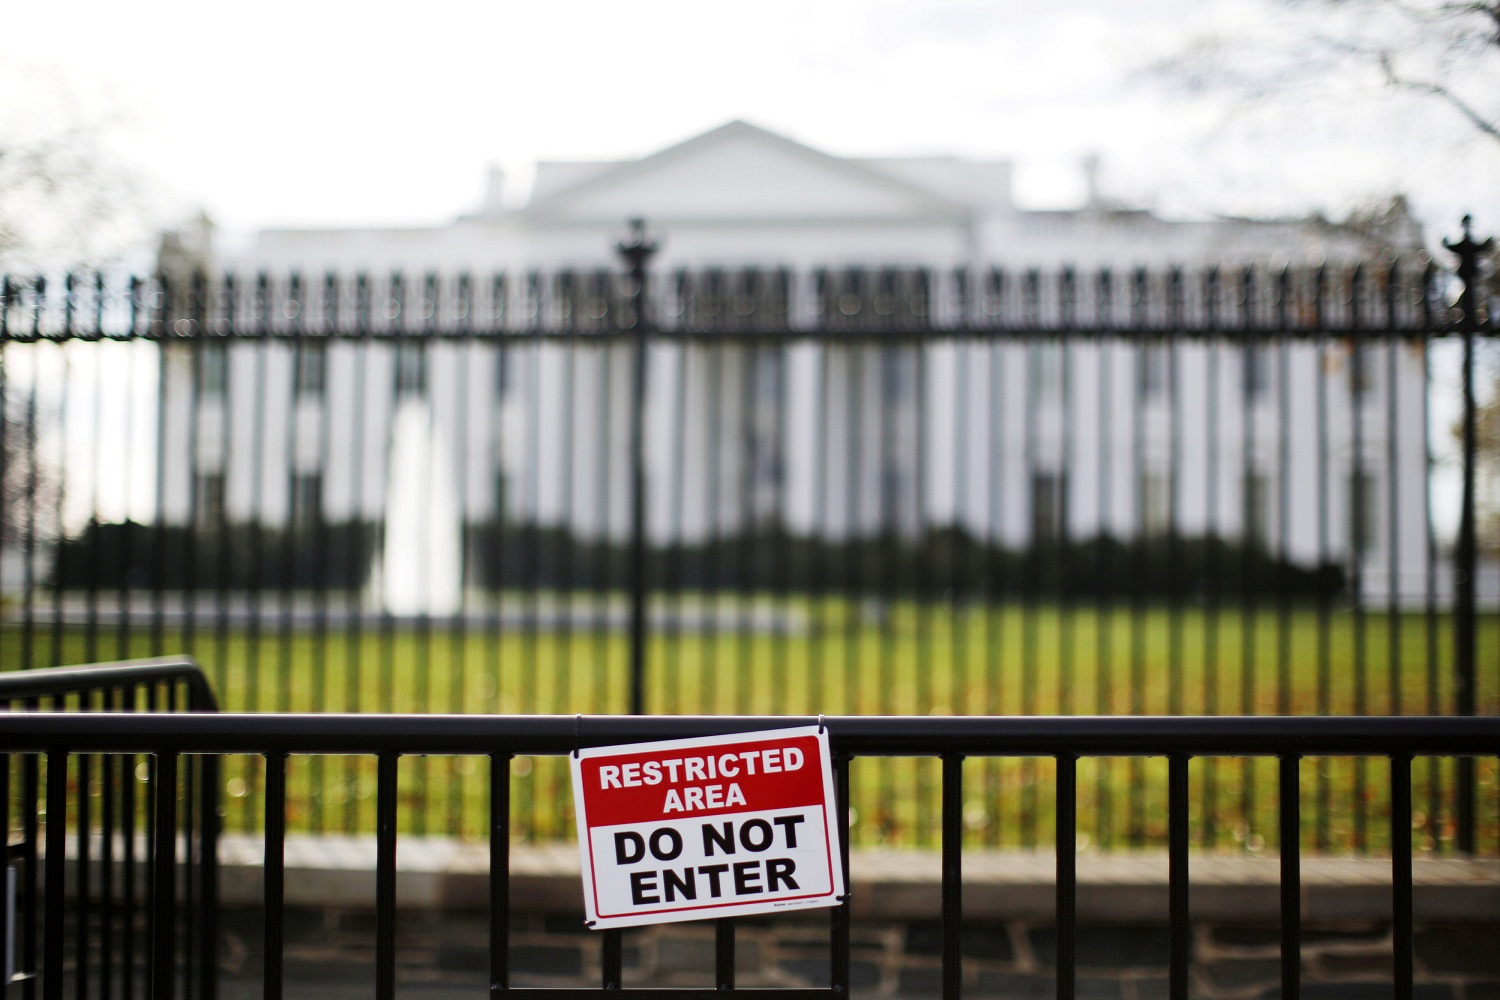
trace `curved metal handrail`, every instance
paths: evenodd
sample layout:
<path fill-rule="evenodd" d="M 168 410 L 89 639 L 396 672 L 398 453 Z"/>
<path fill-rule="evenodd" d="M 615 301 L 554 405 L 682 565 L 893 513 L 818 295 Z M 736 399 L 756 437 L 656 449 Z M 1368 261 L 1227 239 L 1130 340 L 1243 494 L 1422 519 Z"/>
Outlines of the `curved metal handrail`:
<path fill-rule="evenodd" d="M 0 703 L 121 688 L 137 685 L 166 682 L 182 682 L 188 693 L 187 712 L 219 712 L 219 706 L 206 674 L 192 657 L 176 656 L 6 672 L 0 673 Z"/>

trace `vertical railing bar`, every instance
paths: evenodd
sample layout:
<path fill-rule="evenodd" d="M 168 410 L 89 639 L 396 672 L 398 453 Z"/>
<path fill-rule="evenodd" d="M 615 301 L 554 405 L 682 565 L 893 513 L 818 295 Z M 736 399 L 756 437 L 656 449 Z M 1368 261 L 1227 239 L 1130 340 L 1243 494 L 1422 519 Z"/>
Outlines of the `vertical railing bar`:
<path fill-rule="evenodd" d="M 1169 757 L 1169 901 L 1170 947 L 1169 996 L 1174 1000 L 1188 1000 L 1188 982 L 1190 951 L 1189 886 L 1189 755 L 1174 754 Z"/>
<path fill-rule="evenodd" d="M 619 928 L 610 928 L 602 932 L 601 951 L 602 990 L 611 991 L 622 989 L 623 943 L 623 935 Z"/>
<path fill-rule="evenodd" d="M 152 784 L 153 821 L 151 835 L 153 863 L 152 878 L 152 933 L 151 946 L 152 964 L 147 994 L 154 1000 L 172 1000 L 174 992 L 173 973 L 175 954 L 176 920 L 175 876 L 176 872 L 176 830 L 178 753 L 164 750 L 155 755 L 156 766 Z"/>
<path fill-rule="evenodd" d="M 92 465 L 88 504 L 90 524 L 93 528 L 88 549 L 85 594 L 84 657 L 87 662 L 95 662 L 98 658 L 99 622 L 99 583 L 102 555 L 98 529 L 101 518 L 99 513 L 100 483 L 104 479 L 103 468 L 104 449 L 96 448 Z M 106 378 L 100 358 L 102 349 L 96 346 L 93 353 L 95 360 L 93 387 L 94 418 L 92 432 L 96 441 L 103 440 L 106 408 L 104 403 Z M 95 273 L 95 308 L 94 331 L 97 336 L 102 336 L 105 301 L 105 288 L 102 270 Z M 107 970 L 101 985 L 106 997 L 110 988 Z"/>
<path fill-rule="evenodd" d="M 1317 565 L 1324 566 L 1330 564 L 1329 467 L 1330 453 L 1328 421 L 1329 417 L 1327 375 L 1327 335 L 1323 321 L 1323 290 L 1325 270 L 1321 266 L 1315 271 L 1312 295 L 1316 360 L 1314 371 L 1316 441 L 1315 454 L 1317 511 L 1316 515 Z M 1328 587 L 1320 587 L 1317 598 L 1317 682 L 1316 715 L 1327 716 L 1332 710 L 1331 643 L 1331 595 Z M 1320 762 L 1318 769 L 1317 824 L 1314 844 L 1317 850 L 1326 851 L 1330 845 L 1331 835 L 1332 791 L 1326 762 Z"/>
<path fill-rule="evenodd" d="M 602 546 L 595 549 L 590 568 L 591 579 L 595 581 L 593 658 L 597 662 L 605 662 L 610 639 L 608 621 L 608 594 L 615 575 L 613 546 Z M 610 440 L 610 420 L 614 410 L 612 387 L 615 380 L 612 373 L 618 351 L 611 344 L 597 350 L 599 386 L 596 426 L 597 440 L 602 444 Z M 650 612 L 652 580 L 649 537 L 641 553 L 642 565 L 643 634 L 647 643 L 641 652 L 640 699 L 644 709 L 650 696 L 649 679 L 649 653 L 652 635 Z M 615 322 L 614 297 L 608 273 L 595 273 L 586 288 L 590 299 L 596 296 L 606 302 L 602 326 L 594 321 L 591 312 L 584 317 L 596 332 Z M 606 446 L 601 448 L 597 482 L 612 483 L 614 450 Z M 611 524 L 611 490 L 598 490 L 596 513 L 599 525 Z M 605 706 L 619 703 L 610 699 L 607 681 L 594 693 L 600 697 L 593 704 L 593 711 L 605 711 Z M 642 338 L 643 364 L 649 384 L 651 348 L 649 335 Z M 555 695 L 563 705 L 568 703 L 567 674 L 563 674 Z M 628 702 L 636 696 L 633 689 L 623 699 Z M 634 575 L 635 567 L 627 565 L 625 572 Z M 636 516 L 632 505 L 631 516 Z"/>
<path fill-rule="evenodd" d="M 1096 630 L 1095 709 L 1101 716 L 1114 712 L 1113 620 L 1115 613 L 1116 566 L 1109 540 L 1114 527 L 1115 505 L 1113 501 L 1114 423 L 1114 359 L 1120 338 L 1106 335 L 1113 332 L 1114 285 L 1112 271 L 1102 268 L 1098 277 L 1098 394 L 1099 520 L 1094 571 L 1100 581 L 1095 604 Z M 1096 837 L 1102 849 L 1109 846 L 1112 831 L 1110 787 L 1107 758 L 1095 760 Z"/>
<path fill-rule="evenodd" d="M 1291 565 L 1292 457 L 1291 369 L 1288 333 L 1290 288 L 1289 269 L 1283 268 L 1278 278 L 1276 295 L 1277 357 L 1278 363 L 1276 397 L 1278 410 L 1277 425 L 1278 442 L 1277 455 L 1277 552 L 1282 566 Z M 1283 715 L 1291 713 L 1292 633 L 1292 588 L 1282 585 L 1278 608 L 1277 697 L 1278 713 Z"/>
<path fill-rule="evenodd" d="M 631 497 L 630 656 L 630 714 L 640 715 L 645 711 L 645 689 L 647 622 L 646 528 L 646 482 L 644 439 L 646 412 L 647 344 L 652 325 L 648 310 L 647 267 L 659 246 L 646 235 L 644 222 L 636 219 L 630 240 L 619 243 L 616 251 L 631 267 L 634 314 L 631 345 L 631 406 L 629 432 Z"/>
<path fill-rule="evenodd" d="M 1043 560 L 1055 552 L 1046 533 L 1051 525 L 1043 525 L 1038 516 L 1039 446 L 1038 412 L 1041 408 L 1044 383 L 1043 367 L 1050 359 L 1044 354 L 1053 343 L 1040 335 L 1039 272 L 1033 269 L 1026 272 L 1020 292 L 1021 320 L 1028 329 L 1024 343 L 1026 359 L 1022 440 L 1023 489 L 1027 498 L 1029 527 L 1024 562 L 1021 602 L 1019 713 L 1029 716 L 1040 715 L 1035 698 L 1038 650 L 1037 630 L 1041 616 L 1041 589 L 1038 583 L 1043 574 Z M 1030 849 L 1036 843 L 1037 813 L 1034 793 L 1035 765 L 1031 758 L 1021 758 L 1020 765 L 1022 789 L 1019 798 L 1019 830 L 1022 847 Z M 1044 488 L 1052 489 L 1055 479 Z"/>
<path fill-rule="evenodd" d="M 6 892 L 6 898 L 0 901 L 0 1000 L 7 1000 L 14 967 L 19 956 L 13 952 L 17 938 L 16 929 L 12 921 L 17 914 L 10 902 L 12 892 L 19 888 L 11 883 L 13 853 L 10 838 L 10 811 L 11 775 L 13 755 L 4 753 L 0 758 L 0 891 Z M 8 308 L 8 300 L 0 297 L 0 315 Z M 11 707 L 8 702 L 2 706 L 7 709 Z M 106 969 L 105 981 L 109 980 Z"/>
<path fill-rule="evenodd" d="M 1451 617 L 1453 653 L 1453 710 L 1456 715 L 1476 714 L 1476 577 L 1477 541 L 1475 500 L 1478 463 L 1478 412 L 1475 395 L 1475 338 L 1484 329 L 1482 311 L 1489 296 L 1484 289 L 1479 270 L 1481 256 L 1494 244 L 1489 239 L 1477 243 L 1471 236 L 1471 217 L 1463 217 L 1463 237 L 1457 242 L 1442 241 L 1445 247 L 1459 257 L 1457 275 L 1462 286 L 1458 302 L 1458 331 L 1462 345 L 1460 386 L 1462 406 L 1458 431 L 1462 452 L 1459 526 L 1453 552 L 1454 592 Z M 1460 757 L 1456 762 L 1456 847 L 1461 854 L 1472 855 L 1475 849 L 1475 762 L 1473 757 Z"/>
<path fill-rule="evenodd" d="M 1059 295 L 1061 324 L 1068 330 L 1059 337 L 1060 401 L 1062 420 L 1060 495 L 1060 572 L 1057 578 L 1056 599 L 1058 606 L 1058 683 L 1056 712 L 1070 716 L 1077 711 L 1074 695 L 1075 654 L 1073 641 L 1075 632 L 1072 616 L 1075 612 L 1072 581 L 1076 572 L 1073 562 L 1074 552 L 1069 525 L 1071 506 L 1069 499 L 1075 482 L 1079 479 L 1074 468 L 1077 455 L 1074 414 L 1076 399 L 1073 368 L 1076 321 L 1077 292 L 1074 270 L 1069 266 L 1061 276 Z"/>
<path fill-rule="evenodd" d="M 124 974 L 121 983 L 122 1000 L 133 1000 L 136 968 L 135 931 L 137 906 L 136 893 L 136 848 L 135 839 L 137 766 L 138 762 L 136 755 L 128 754 L 120 760 L 121 782 L 122 852 L 121 890 L 122 904 L 121 925 L 121 962 Z M 125 689 L 122 702 L 126 711 L 135 711 L 136 687 L 132 685 Z"/>
<path fill-rule="evenodd" d="M 1147 362 L 1144 352 L 1149 350 L 1145 329 L 1148 325 L 1149 285 L 1145 268 L 1136 268 L 1129 297 L 1130 319 L 1129 359 L 1132 363 L 1131 388 L 1127 405 L 1130 413 L 1129 481 L 1134 493 L 1134 502 L 1131 507 L 1136 535 L 1144 536 L 1141 502 L 1141 476 L 1145 461 L 1145 398 L 1142 369 Z M 1130 588 L 1128 611 L 1129 627 L 1129 692 L 1127 714 L 1140 715 L 1145 714 L 1145 651 L 1146 587 L 1138 585 Z M 1128 759 L 1128 817 L 1126 825 L 1129 845 L 1138 848 L 1143 844 L 1144 782 L 1141 758 L 1133 756 Z M 1145 545 L 1131 546 L 1126 569 L 1132 580 L 1144 584 L 1145 569 L 1142 564 Z"/>
<path fill-rule="evenodd" d="M 114 949 L 114 851 L 116 808 L 115 783 L 121 762 L 112 755 L 100 755 L 101 800 L 100 813 L 101 847 L 100 856 L 100 929 L 99 952 L 100 981 L 99 994 L 100 1000 L 112 1000 L 114 989 L 114 978 L 112 972 Z M 113 711 L 117 709 L 118 688 L 110 688 L 100 693 L 100 711 Z M 9 828 L 0 818 L 0 831 Z M 122 956 L 122 965 L 129 958 Z"/>
<path fill-rule="evenodd" d="M 199 847 L 192 836 L 198 805 L 196 790 L 197 780 L 197 756 L 190 755 L 182 759 L 183 802 L 180 811 L 180 830 L 183 841 L 182 885 L 180 892 L 174 888 L 174 908 L 180 895 L 183 911 L 190 915 L 182 924 L 182 960 L 179 965 L 183 997 L 193 998 L 193 966 L 200 929 L 196 919 L 197 889 L 194 878 L 201 856 L 198 852 Z M 174 870 L 174 887 L 177 876 Z"/>
<path fill-rule="evenodd" d="M 511 476 L 513 464 L 509 457 L 497 455 L 493 487 L 496 493 L 493 528 L 486 549 L 486 555 L 498 569 L 494 574 L 493 631 L 487 636 L 490 668 L 496 680 L 495 689 L 489 700 L 491 706 L 499 706 L 503 684 L 502 654 L 503 650 L 502 630 L 506 605 L 504 589 L 508 576 L 502 563 L 509 536 L 507 522 L 521 506 L 516 503 L 516 488 L 520 478 Z M 495 362 L 496 415 L 490 426 L 491 446 L 498 449 L 512 423 L 512 413 L 522 388 L 518 374 L 521 370 L 518 347 L 511 342 L 510 331 L 512 312 L 510 301 L 511 285 L 505 272 L 491 273 L 489 314 L 494 342 Z M 524 296 L 526 285 L 518 281 L 517 293 Z"/>
<path fill-rule="evenodd" d="M 735 689 L 732 712 L 751 713 L 754 694 L 753 644 L 751 637 L 755 585 L 754 570 L 758 561 L 755 557 L 759 542 L 755 528 L 754 477 L 762 445 L 755 430 L 753 405 L 754 381 L 761 349 L 748 342 L 734 320 L 732 307 L 734 282 L 731 277 L 726 284 L 724 306 L 726 326 L 735 331 L 735 357 L 740 361 L 737 440 L 744 442 L 737 459 L 739 476 L 738 490 L 737 535 L 733 559 L 735 583 L 734 615 Z"/>
<path fill-rule="evenodd" d="M 165 596 L 167 585 L 166 561 L 168 550 L 166 527 L 167 479 L 166 463 L 158 461 L 155 465 L 154 494 L 155 498 L 151 529 L 150 572 L 149 576 L 151 607 L 149 623 L 149 651 L 152 656 L 165 655 L 165 623 L 166 619 Z M 169 350 L 159 346 L 157 353 L 157 413 L 168 413 L 169 371 Z M 174 311 L 173 291 L 166 273 L 158 273 L 158 282 L 161 295 L 160 320 L 163 331 L 170 330 Z M 168 420 L 156 420 L 155 455 L 167 455 Z"/>
<path fill-rule="evenodd" d="M 1168 311 L 1166 407 L 1168 424 L 1166 494 L 1166 544 L 1164 581 L 1167 607 L 1168 715 L 1181 715 L 1183 710 L 1182 601 L 1176 582 L 1180 569 L 1180 516 L 1178 492 L 1182 476 L 1182 410 L 1181 359 L 1186 291 L 1181 267 L 1174 267 L 1169 273 Z"/>
<path fill-rule="evenodd" d="M 199 948 L 200 1000 L 216 1000 L 218 993 L 218 975 L 217 971 L 219 914 L 219 875 L 218 838 L 221 821 L 219 793 L 221 769 L 219 756 L 209 754 L 200 761 L 200 859 L 198 872 L 201 884 L 198 921 L 200 934 Z"/>
<path fill-rule="evenodd" d="M 673 374 L 671 433 L 669 467 L 672 471 L 669 500 L 670 509 L 667 548 L 668 558 L 664 561 L 662 578 L 658 585 L 665 596 L 671 593 L 672 609 L 663 628 L 667 676 L 676 677 L 681 675 L 684 611 L 689 597 L 683 571 L 684 523 L 684 493 L 687 474 L 686 458 L 687 454 L 686 399 L 689 383 L 688 371 L 691 357 L 697 356 L 697 349 L 680 343 L 673 352 L 676 362 Z M 679 713 L 688 695 L 679 685 L 663 685 L 662 710 Z M 681 304 L 685 274 L 679 270 L 674 281 L 677 299 Z"/>
<path fill-rule="evenodd" d="M 220 505 L 213 524 L 208 529 L 214 534 L 215 622 L 215 677 L 221 691 L 228 692 L 230 629 L 229 594 L 232 580 L 238 573 L 240 561 L 233 553 L 233 546 L 229 538 L 229 508 L 227 502 Z M 221 357 L 225 378 L 224 412 L 220 424 L 217 447 L 226 464 L 233 453 L 235 423 L 229 403 L 228 385 L 229 377 L 229 347 L 223 343 L 216 343 L 211 349 Z M 225 273 L 219 283 L 225 325 L 221 334 L 226 338 L 233 336 L 233 326 L 238 314 L 237 288 L 233 273 Z M 223 472 L 227 497 L 228 476 Z"/>
<path fill-rule="evenodd" d="M 86 1000 L 89 995 L 89 979 L 91 935 L 89 931 L 90 915 L 90 828 L 92 820 L 89 798 L 89 787 L 91 779 L 90 754 L 79 754 L 76 758 L 76 834 L 75 897 L 74 920 L 76 936 L 74 981 L 76 1000 Z M 80 696 L 80 710 L 90 709 L 91 694 L 85 693 Z"/>
<path fill-rule="evenodd" d="M 375 1000 L 394 1000 L 395 992 L 396 853 L 397 843 L 397 766 L 400 756 L 392 751 L 378 754 L 377 777 L 376 960 Z"/>
<path fill-rule="evenodd" d="M 353 350 L 349 418 L 352 426 L 350 448 L 350 503 L 351 521 L 360 525 L 366 524 L 365 470 L 366 430 L 361 407 L 367 392 L 367 371 L 374 348 L 368 338 L 371 324 L 372 298 L 368 274 L 362 270 L 353 277 L 352 317 L 358 338 L 351 346 Z M 344 600 L 345 634 L 344 700 L 347 712 L 358 713 L 362 708 L 365 616 L 357 568 L 366 546 L 373 548 L 376 538 L 374 527 L 350 537 L 345 569 L 349 574 Z M 351 756 L 344 760 L 344 821 L 346 828 L 353 828 L 358 821 L 361 762 Z"/>
<path fill-rule="evenodd" d="M 284 988 L 284 909 L 287 755 L 283 752 L 270 752 L 264 755 L 266 777 L 264 797 L 265 802 L 263 892 L 264 921 L 263 930 L 263 1000 L 281 1000 Z"/>
<path fill-rule="evenodd" d="M 971 406 L 971 392 L 968 379 L 974 343 L 968 336 L 970 308 L 968 272 L 960 267 L 953 274 L 959 315 L 952 342 L 954 382 L 952 392 L 952 483 L 954 499 L 954 525 L 967 524 L 969 485 L 965 452 L 969 445 L 969 425 L 965 417 Z M 964 637 L 970 586 L 966 574 L 972 569 L 961 548 L 956 548 L 949 569 L 947 610 L 949 617 L 949 692 L 947 698 L 951 713 L 958 715 L 968 714 L 968 655 Z"/>
<path fill-rule="evenodd" d="M 489 848 L 490 868 L 489 891 L 489 958 L 490 994 L 494 999 L 509 989 L 509 936 L 510 794 L 511 754 L 507 752 L 490 755 L 490 789 Z"/>
<path fill-rule="evenodd" d="M 1439 634 L 1438 600 L 1436 591 L 1438 550 L 1434 524 L 1432 499 L 1429 489 L 1420 493 L 1424 537 L 1422 555 L 1424 566 L 1424 646 L 1425 658 L 1423 711 L 1429 715 L 1438 714 Z M 1431 357 L 1434 342 L 1431 336 L 1431 290 L 1436 273 L 1434 264 L 1430 263 L 1422 273 L 1420 288 L 1424 337 L 1419 342 L 1421 349 L 1421 468 L 1432 469 L 1434 459 L 1431 420 L 1431 403 L 1433 392 Z M 1441 773 L 1438 758 L 1429 756 L 1427 771 L 1427 834 L 1435 848 L 1440 847 L 1441 804 Z"/>
<path fill-rule="evenodd" d="M 1075 994 L 1076 878 L 1077 834 L 1076 830 L 1077 758 L 1069 753 L 1056 757 L 1056 904 L 1056 1000 L 1073 1000 Z"/>
<path fill-rule="evenodd" d="M 1398 368 L 1403 352 L 1398 338 L 1392 331 L 1386 338 L 1386 397 L 1384 401 L 1386 413 L 1387 561 L 1387 595 L 1386 610 L 1389 701 L 1386 714 L 1399 715 L 1404 714 L 1403 665 L 1402 661 L 1403 617 L 1401 613 L 1402 565 L 1400 554 L 1402 504 L 1399 475 L 1400 451 L 1398 447 L 1402 421 L 1398 416 L 1397 405 L 1399 395 Z M 1387 327 L 1395 328 L 1397 293 L 1400 277 L 1399 262 L 1393 261 L 1387 273 L 1385 315 Z"/>
<path fill-rule="evenodd" d="M 720 991 L 733 990 L 735 986 L 736 948 L 735 933 L 736 921 L 732 918 L 722 918 L 715 921 L 715 989 Z"/>
<path fill-rule="evenodd" d="M 1233 292 L 1223 296 L 1219 270 L 1215 267 L 1207 276 L 1206 410 L 1204 444 L 1204 537 L 1206 544 L 1203 572 L 1207 590 L 1204 596 L 1202 657 L 1203 663 L 1202 711 L 1206 716 L 1220 713 L 1220 602 L 1222 590 L 1220 476 L 1222 465 L 1220 434 L 1220 407 L 1213 403 L 1222 397 L 1221 364 L 1225 340 L 1224 329 L 1233 327 L 1232 307 L 1226 310 L 1232 315 L 1220 316 L 1221 295 L 1226 302 L 1233 302 Z M 1218 809 L 1217 758 L 1204 759 L 1201 812 L 1203 819 L 1199 842 L 1211 850 L 1218 837 Z M 1247 325 L 1253 308 L 1253 270 L 1246 269 L 1241 287 L 1244 297 L 1240 322 Z M 1242 376 L 1241 392 L 1247 387 Z"/>
<path fill-rule="evenodd" d="M 959 1000 L 962 990 L 962 839 L 963 827 L 962 772 L 963 756 L 950 754 L 942 757 L 941 905 L 942 949 L 942 1000 Z"/>
<path fill-rule="evenodd" d="M 1394 753 L 1390 758 L 1390 827 L 1392 870 L 1392 904 L 1393 989 L 1396 1000 L 1411 1000 L 1413 993 L 1413 902 L 1411 824 L 1411 755 Z"/>
<path fill-rule="evenodd" d="M 850 894 L 849 839 L 849 780 L 850 758 L 846 753 L 833 752 L 832 757 L 836 810 L 835 820 L 838 828 L 845 892 L 844 900 L 830 911 L 830 987 L 835 992 L 847 997 L 850 984 L 850 936 L 852 919 Z"/>
<path fill-rule="evenodd" d="M 47 771 L 46 786 L 46 818 L 44 874 L 44 906 L 42 940 L 42 993 L 44 1000 L 62 1000 L 65 934 L 65 885 L 67 765 L 68 756 L 65 750 L 49 750 L 46 754 Z"/>
<path fill-rule="evenodd" d="M 1350 361 L 1348 382 L 1346 386 L 1351 426 L 1351 465 L 1347 479 L 1349 520 L 1346 538 L 1349 573 L 1348 584 L 1352 637 L 1353 715 L 1369 715 L 1368 692 L 1367 620 L 1364 600 L 1365 548 L 1373 530 L 1373 512 L 1365 503 L 1367 495 L 1365 486 L 1368 475 L 1365 457 L 1365 415 L 1371 390 L 1368 351 L 1362 336 L 1356 332 L 1351 335 L 1349 342 Z M 1354 818 L 1354 850 L 1360 854 L 1368 850 L 1367 758 L 1355 758 Z M 1363 265 L 1356 265 L 1350 278 L 1350 326 L 1357 331 L 1363 322 L 1364 272 Z"/>
<path fill-rule="evenodd" d="M 459 574 L 460 586 L 459 601 L 450 620 L 450 679 L 447 711 L 462 714 L 466 712 L 466 658 L 464 653 L 468 646 L 469 589 L 465 584 L 473 570 L 470 552 L 472 539 L 469 497 L 471 464 L 470 423 L 470 371 L 475 368 L 474 331 L 471 323 L 472 299 L 469 273 L 459 274 L 454 292 L 460 339 L 451 346 L 456 372 L 455 451 L 458 456 L 457 468 L 459 508 Z M 447 834 L 462 837 L 464 787 L 469 781 L 456 770 L 457 761 L 450 758 L 448 776 L 450 791 Z"/>
<path fill-rule="evenodd" d="M 37 847 L 39 828 L 38 811 L 35 807 L 40 795 L 40 755 L 29 754 L 22 758 L 22 802 L 30 806 L 22 814 L 22 863 L 19 907 L 27 914 L 26 928 L 21 943 L 21 965 L 29 972 L 35 970 L 37 962 L 38 928 L 36 919 L 38 892 Z M 24 1000 L 34 1000 L 36 992 L 36 981 L 34 977 L 26 980 L 23 989 Z M 35 703 L 28 703 L 27 710 L 35 710 Z"/>
<path fill-rule="evenodd" d="M 1301 948 L 1301 875 L 1300 869 L 1301 831 L 1299 755 L 1285 754 L 1279 757 L 1279 813 L 1281 956 L 1281 1000 L 1298 1000 L 1300 993 Z"/>
<path fill-rule="evenodd" d="M 52 618 L 50 662 L 54 665 L 61 665 L 67 662 L 63 653 L 64 617 L 63 590 L 71 571 L 68 566 L 67 554 L 69 545 L 57 545 L 54 551 L 50 576 L 52 580 Z M 70 413 L 77 405 L 70 406 L 70 393 L 65 389 L 55 398 L 55 431 L 64 441 L 73 440 L 78 434 L 69 430 Z M 71 359 L 66 343 L 57 343 L 56 350 L 62 385 L 67 388 L 73 384 Z M 66 483 L 53 491 L 51 516 L 54 524 L 65 524 Z M 70 309 L 73 295 L 72 277 L 69 273 L 65 288 L 65 302 Z"/>
<path fill-rule="evenodd" d="M 1240 642 L 1239 713 L 1245 716 L 1256 715 L 1258 699 L 1258 639 L 1260 620 L 1257 589 L 1262 583 L 1254 560 L 1248 553 L 1261 542 L 1269 549 L 1269 524 L 1258 526 L 1267 532 L 1263 538 L 1252 538 L 1247 521 L 1250 512 L 1246 494 L 1263 470 L 1260 461 L 1258 402 L 1250 393 L 1241 391 L 1241 416 L 1239 485 L 1242 501 L 1242 550 L 1245 554 L 1240 561 L 1240 595 L 1239 622 Z M 1256 834 L 1254 803 L 1256 796 L 1256 770 L 1254 758 L 1240 758 L 1241 780 L 1239 803 L 1240 820 L 1246 840 Z M 1267 339 L 1256 324 L 1247 324 L 1240 348 L 1242 378 L 1263 356 L 1267 348 Z M 1271 290 L 1267 287 L 1259 293 L 1264 296 Z"/>

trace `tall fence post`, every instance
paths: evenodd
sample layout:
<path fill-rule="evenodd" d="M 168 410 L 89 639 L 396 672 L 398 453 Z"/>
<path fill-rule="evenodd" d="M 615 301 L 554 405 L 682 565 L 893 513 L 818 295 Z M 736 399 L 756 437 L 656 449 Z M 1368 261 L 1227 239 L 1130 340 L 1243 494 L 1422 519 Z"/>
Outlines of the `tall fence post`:
<path fill-rule="evenodd" d="M 647 623 L 644 440 L 644 419 L 647 343 L 651 330 L 647 307 L 647 265 L 658 249 L 658 244 L 647 237 L 644 218 L 631 219 L 631 234 L 617 245 L 617 251 L 629 267 L 633 315 L 625 326 L 633 331 L 630 442 L 631 496 L 630 621 L 630 714 L 640 715 L 645 713 L 644 685 Z"/>
<path fill-rule="evenodd" d="M 1479 292 L 1479 258 L 1493 247 L 1493 238 L 1475 242 L 1471 235 L 1472 218 L 1466 214 L 1462 221 L 1463 237 L 1455 242 L 1444 240 L 1443 245 L 1458 257 L 1458 276 L 1463 285 L 1459 301 L 1459 322 L 1463 345 L 1462 482 L 1461 515 L 1455 557 L 1454 628 L 1455 709 L 1460 716 L 1475 714 L 1476 626 L 1476 563 L 1475 478 L 1477 445 L 1476 408 L 1474 390 L 1474 339 L 1482 324 L 1485 304 Z M 1475 848 L 1475 770 L 1473 757 L 1458 759 L 1457 818 L 1457 843 L 1461 853 L 1472 854 Z"/>

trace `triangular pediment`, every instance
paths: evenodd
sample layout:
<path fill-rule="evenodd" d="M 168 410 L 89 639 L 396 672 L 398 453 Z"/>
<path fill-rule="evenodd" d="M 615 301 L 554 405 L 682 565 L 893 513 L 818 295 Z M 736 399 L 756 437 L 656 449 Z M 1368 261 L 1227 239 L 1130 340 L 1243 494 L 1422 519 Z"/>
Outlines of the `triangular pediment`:
<path fill-rule="evenodd" d="M 645 158 L 608 166 L 574 184 L 551 190 L 524 211 L 536 223 L 618 222 L 622 218 L 645 217 L 656 223 L 701 221 L 714 223 L 795 221 L 924 220 L 956 218 L 963 213 L 953 202 L 908 181 L 885 174 L 861 162 L 836 158 L 745 122 L 733 122 Z"/>

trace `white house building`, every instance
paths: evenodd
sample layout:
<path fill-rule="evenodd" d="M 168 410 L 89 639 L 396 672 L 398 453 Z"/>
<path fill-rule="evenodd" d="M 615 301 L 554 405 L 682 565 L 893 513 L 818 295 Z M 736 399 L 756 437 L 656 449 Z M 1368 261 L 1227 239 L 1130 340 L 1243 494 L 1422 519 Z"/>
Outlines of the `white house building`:
<path fill-rule="evenodd" d="M 1222 266 L 1226 277 L 1249 265 L 1343 264 L 1420 250 L 1419 227 L 1398 211 L 1376 232 L 1317 221 L 1168 221 L 1091 196 L 1075 211 L 1026 211 L 1012 202 L 1010 164 L 945 158 L 838 158 L 744 122 L 733 122 L 635 161 L 540 163 L 528 202 L 509 208 L 498 172 L 475 212 L 430 228 L 267 230 L 229 263 L 245 299 L 262 271 L 279 294 L 298 273 L 307 308 L 274 322 L 318 334 L 323 275 L 337 274 L 341 323 L 360 311 L 405 324 L 402 338 L 202 345 L 196 364 L 168 364 L 162 449 L 167 518 L 384 523 L 383 599 L 395 611 L 444 611 L 458 601 L 463 562 L 453 525 L 505 517 L 596 538 L 629 536 L 631 346 L 588 342 L 604 308 L 589 283 L 621 270 L 614 248 L 630 218 L 645 218 L 662 247 L 652 262 L 654 318 L 666 331 L 692 325 L 694 302 L 728 310 L 745 301 L 748 327 L 770 310 L 783 328 L 810 334 L 764 342 L 658 339 L 647 349 L 646 458 L 649 538 L 698 542 L 766 526 L 836 539 L 945 526 L 1021 549 L 1039 536 L 1127 538 L 1157 532 L 1256 539 L 1299 564 L 1357 561 L 1365 596 L 1422 593 L 1427 563 L 1425 371 L 1421 344 L 1359 348 L 1355 341 L 1096 338 L 958 338 L 951 331 L 986 322 L 986 284 L 1005 273 L 1014 309 L 1029 269 L 1040 269 L 1045 314 L 1065 267 L 1087 288 L 1108 268 L 1121 303 L 1136 268 Z M 517 332 L 560 323 L 582 332 L 572 339 L 469 339 L 451 330 L 494 320 Z M 841 342 L 812 332 L 831 322 L 878 333 L 871 311 L 895 329 L 932 328 L 931 336 Z M 423 340 L 423 323 L 451 334 Z"/>

